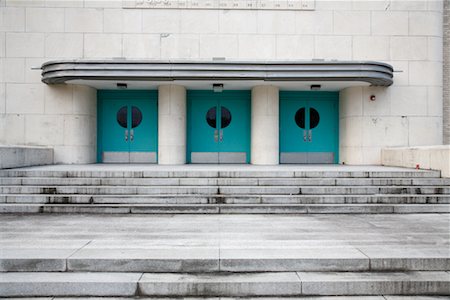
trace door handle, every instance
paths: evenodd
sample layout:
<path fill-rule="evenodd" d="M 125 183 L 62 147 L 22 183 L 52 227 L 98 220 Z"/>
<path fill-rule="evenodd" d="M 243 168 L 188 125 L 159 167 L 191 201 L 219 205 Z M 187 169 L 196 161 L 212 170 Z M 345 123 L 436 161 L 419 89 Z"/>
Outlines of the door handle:
<path fill-rule="evenodd" d="M 312 130 L 309 130 L 308 135 L 308 139 L 310 143 L 312 140 Z"/>
<path fill-rule="evenodd" d="M 307 135 L 306 130 L 303 130 L 303 139 L 306 143 L 307 139 Z"/>
<path fill-rule="evenodd" d="M 218 142 L 218 138 L 219 138 L 218 134 L 218 130 L 216 128 L 214 131 L 214 141 L 217 142 Z"/>
<path fill-rule="evenodd" d="M 223 130 L 218 131 L 220 132 L 220 142 L 224 141 L 223 140 Z"/>
<path fill-rule="evenodd" d="M 134 131 L 132 128 L 130 131 L 130 141 L 132 142 L 134 139 Z"/>
<path fill-rule="evenodd" d="M 124 135 L 125 141 L 128 141 L 128 130 L 125 130 L 125 137 Z"/>

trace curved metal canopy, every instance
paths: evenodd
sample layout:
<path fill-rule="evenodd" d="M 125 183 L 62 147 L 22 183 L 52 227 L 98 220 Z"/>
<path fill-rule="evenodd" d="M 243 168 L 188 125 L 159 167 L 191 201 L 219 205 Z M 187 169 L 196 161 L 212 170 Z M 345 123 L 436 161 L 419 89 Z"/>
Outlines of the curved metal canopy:
<path fill-rule="evenodd" d="M 197 62 L 175 61 L 140 61 L 118 60 L 62 60 L 46 62 L 42 66 L 42 82 L 49 84 L 63 83 L 73 80 L 150 81 L 171 81 L 182 80 L 186 81 L 217 80 L 225 81 L 230 80 L 257 80 L 275 82 L 318 81 L 339 82 L 344 81 L 365 82 L 375 86 L 389 86 L 393 84 L 393 69 L 391 65 L 373 61 L 324 61 L 320 60 L 303 62 L 243 62 L 221 61 Z"/>

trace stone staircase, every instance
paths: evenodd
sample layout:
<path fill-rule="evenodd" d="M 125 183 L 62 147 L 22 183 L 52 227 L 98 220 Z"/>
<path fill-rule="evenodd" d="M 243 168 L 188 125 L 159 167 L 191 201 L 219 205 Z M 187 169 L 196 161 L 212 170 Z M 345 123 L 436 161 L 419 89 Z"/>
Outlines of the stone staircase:
<path fill-rule="evenodd" d="M 425 213 L 449 212 L 450 194 L 450 179 L 440 178 L 438 172 L 401 169 L 369 171 L 355 170 L 302 170 L 275 168 L 267 170 L 251 168 L 239 171 L 206 169 L 164 171 L 157 168 L 149 171 L 116 171 L 100 170 L 60 171 L 30 168 L 0 171 L 0 213 L 140 213 L 163 214 L 169 213 L 234 214 L 266 213 L 270 214 L 335 213 Z"/>
<path fill-rule="evenodd" d="M 121 297 L 125 299 L 198 297 L 202 298 L 245 297 L 298 298 L 324 300 L 399 300 L 450 299 L 450 243 L 447 229 L 449 224 L 450 179 L 439 178 L 439 172 L 398 169 L 364 171 L 360 170 L 296 170 L 291 168 L 263 170 L 184 170 L 118 171 L 98 170 L 64 171 L 32 168 L 0 171 L 0 247 L 0 297 L 77 297 Z M 341 221 L 352 219 L 351 224 Z M 200 223 L 190 223 L 193 218 Z"/>

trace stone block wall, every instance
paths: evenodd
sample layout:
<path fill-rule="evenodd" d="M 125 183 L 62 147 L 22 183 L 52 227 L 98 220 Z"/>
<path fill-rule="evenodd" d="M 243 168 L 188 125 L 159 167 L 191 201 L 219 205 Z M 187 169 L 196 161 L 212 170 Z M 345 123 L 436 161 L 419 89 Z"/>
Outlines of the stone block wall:
<path fill-rule="evenodd" d="M 443 51 L 444 58 L 443 97 L 443 112 L 444 116 L 443 120 L 444 126 L 444 134 L 443 138 L 444 140 L 444 144 L 450 144 L 450 1 L 446 0 L 444 3 L 444 49 L 444 53 Z"/>
<path fill-rule="evenodd" d="M 109 59 L 113 58 L 207 60 L 218 57 L 234 60 L 309 60 L 313 59 L 340 60 L 377 60 L 392 64 L 396 71 L 393 86 L 388 88 L 366 87 L 354 87 L 341 92 L 340 108 L 341 160 L 347 163 L 381 163 L 381 148 L 388 146 L 406 146 L 442 144 L 443 128 L 443 45 L 443 0 L 378 0 L 374 1 L 348 0 L 336 1 L 316 0 L 314 11 L 201 10 L 135 9 L 123 9 L 121 0 L 102 1 L 86 0 L 0 0 L 2 22 L 0 30 L 0 95 L 0 144 L 38 145 L 54 147 L 56 163 L 86 163 L 95 161 L 96 143 L 96 98 L 94 89 L 74 85 L 48 86 L 40 82 L 40 70 L 32 69 L 47 61 L 57 59 Z M 367 100 L 373 93 L 378 100 L 372 102 Z M 112 88 L 114 83 L 105 83 L 105 88 Z"/>

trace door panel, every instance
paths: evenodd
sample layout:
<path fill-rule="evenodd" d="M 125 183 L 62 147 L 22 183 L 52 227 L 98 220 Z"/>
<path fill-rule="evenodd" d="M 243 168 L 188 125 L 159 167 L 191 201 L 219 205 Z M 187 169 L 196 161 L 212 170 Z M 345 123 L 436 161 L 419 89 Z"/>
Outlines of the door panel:
<path fill-rule="evenodd" d="M 157 94 L 153 91 L 98 91 L 98 161 L 108 163 L 157 163 Z"/>
<path fill-rule="evenodd" d="M 215 93 L 211 91 L 188 91 L 188 143 L 187 152 L 188 162 L 195 163 L 248 163 L 250 150 L 250 95 L 249 91 L 224 91 L 220 93 Z"/>
<path fill-rule="evenodd" d="M 333 92 L 280 92 L 280 163 L 337 163 L 338 157 L 338 94 Z"/>

